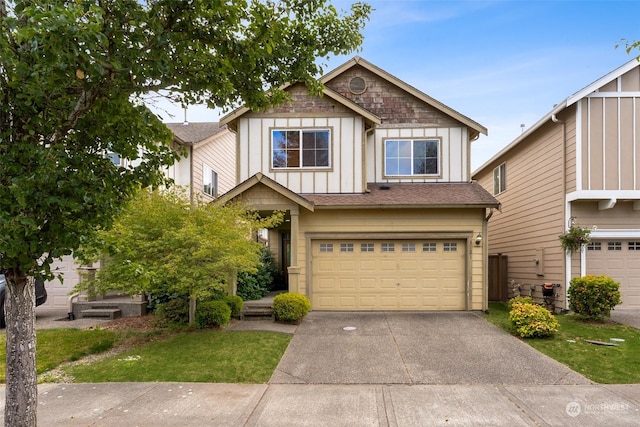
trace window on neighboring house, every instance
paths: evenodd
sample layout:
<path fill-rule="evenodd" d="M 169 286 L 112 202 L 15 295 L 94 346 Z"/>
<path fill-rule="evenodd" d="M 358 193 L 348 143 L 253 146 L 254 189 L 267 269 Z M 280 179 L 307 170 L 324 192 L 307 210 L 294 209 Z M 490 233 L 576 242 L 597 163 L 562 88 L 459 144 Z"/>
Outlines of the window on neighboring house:
<path fill-rule="evenodd" d="M 385 140 L 385 175 L 392 176 L 433 175 L 439 175 L 439 149 L 440 141 L 436 139 L 423 139 L 419 140 Z"/>
<path fill-rule="evenodd" d="M 495 168 L 493 172 L 494 185 L 494 189 L 493 194 L 496 195 L 501 193 L 506 190 L 506 163 L 502 163 L 502 164 Z"/>
<path fill-rule="evenodd" d="M 212 197 L 217 197 L 218 193 L 218 174 L 211 168 L 205 164 L 203 166 L 203 193 L 208 195 Z"/>
<path fill-rule="evenodd" d="M 330 131 L 325 129 L 320 130 L 314 129 L 302 129 L 298 130 L 272 130 L 272 164 L 273 168 L 326 168 L 330 167 Z"/>

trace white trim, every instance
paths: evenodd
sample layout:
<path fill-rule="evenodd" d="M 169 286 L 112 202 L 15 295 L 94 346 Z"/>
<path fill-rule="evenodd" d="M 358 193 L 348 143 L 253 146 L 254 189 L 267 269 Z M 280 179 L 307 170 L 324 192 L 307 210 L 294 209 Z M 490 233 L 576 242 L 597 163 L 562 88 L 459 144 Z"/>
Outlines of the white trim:
<path fill-rule="evenodd" d="M 621 169 L 621 109 L 621 101 L 619 96 L 617 102 L 617 152 L 618 184 L 618 190 L 622 189 L 622 173 L 620 173 Z M 618 82 L 620 83 L 621 79 L 618 77 Z"/>
<path fill-rule="evenodd" d="M 602 118 L 601 116 L 602 123 L 602 151 L 601 155 L 602 165 L 602 188 L 607 188 L 606 159 L 607 158 L 606 151 L 607 142 L 606 133 L 607 129 L 606 128 L 606 102 L 602 101 Z M 591 171 L 588 173 L 591 175 Z"/>
<path fill-rule="evenodd" d="M 591 169 L 591 125 L 590 127 L 591 119 L 591 104 L 590 100 L 587 100 L 587 123 L 588 127 L 587 128 L 587 166 L 586 164 L 587 172 L 587 190 L 591 190 L 591 174 L 592 176 Z"/>
<path fill-rule="evenodd" d="M 582 247 L 580 251 L 580 277 L 582 277 L 586 275 L 586 248 Z"/>
<path fill-rule="evenodd" d="M 617 97 L 619 98 L 636 97 L 640 96 L 640 92 L 636 91 L 620 91 L 618 87 L 618 92 L 594 92 L 584 97 L 587 98 L 613 98 Z"/>
<path fill-rule="evenodd" d="M 595 229 L 590 234 L 590 239 L 631 239 L 640 238 L 640 229 Z"/>
<path fill-rule="evenodd" d="M 576 191 L 566 194 L 565 199 L 568 202 L 583 200 L 592 200 L 596 201 L 617 199 L 618 200 L 640 200 L 640 190 L 583 190 L 579 191 Z"/>
<path fill-rule="evenodd" d="M 576 156 L 575 160 L 576 164 L 576 190 L 578 191 L 583 190 L 582 176 L 582 172 L 583 164 L 582 159 L 583 155 L 582 150 L 582 115 L 583 103 L 581 102 L 577 104 L 576 115 L 576 137 L 575 141 Z"/>
<path fill-rule="evenodd" d="M 564 305 L 567 309 L 569 307 L 569 303 L 568 292 L 570 287 L 572 266 L 572 256 L 565 252 L 565 298 Z M 572 207 L 570 202 L 566 202 L 565 213 L 565 224 L 568 226 L 570 219 L 572 215 Z"/>

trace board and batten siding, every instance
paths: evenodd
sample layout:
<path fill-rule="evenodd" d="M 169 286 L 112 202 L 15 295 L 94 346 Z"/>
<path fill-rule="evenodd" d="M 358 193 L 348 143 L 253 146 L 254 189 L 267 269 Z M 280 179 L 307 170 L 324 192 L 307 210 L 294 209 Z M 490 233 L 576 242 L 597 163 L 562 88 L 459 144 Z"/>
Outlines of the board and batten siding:
<path fill-rule="evenodd" d="M 484 310 L 483 257 L 482 246 L 473 245 L 473 238 L 483 230 L 484 209 L 378 209 L 348 210 L 330 209 L 328 210 L 316 210 L 313 214 L 301 209 L 300 216 L 300 233 L 297 242 L 291 242 L 298 254 L 298 265 L 300 272 L 297 288 L 289 291 L 309 295 L 310 291 L 309 281 L 311 277 L 310 258 L 311 245 L 310 240 L 319 236 L 334 238 L 347 235 L 359 239 L 370 239 L 401 238 L 415 240 L 416 235 L 428 235 L 430 239 L 468 239 L 466 247 L 468 257 L 467 268 L 467 280 L 471 291 L 469 310 Z"/>
<path fill-rule="evenodd" d="M 578 186 L 578 190 L 640 190 L 640 142 L 637 134 L 640 127 L 640 71 L 637 67 L 580 100 L 578 104 L 579 129 L 581 182 Z"/>
<path fill-rule="evenodd" d="M 239 119 L 237 142 L 238 148 L 237 176 L 238 182 L 242 182 L 259 172 L 297 193 L 360 193 L 364 191 L 362 180 L 363 161 L 362 152 L 362 142 L 364 127 L 362 118 L 354 115 L 344 117 L 288 117 L 284 118 L 252 117 Z M 304 169 L 272 169 L 271 164 L 271 130 L 276 129 L 329 129 L 331 135 L 330 168 Z"/>
<path fill-rule="evenodd" d="M 564 282 L 564 256 L 558 237 L 565 229 L 564 211 L 563 174 L 563 125 L 549 122 L 532 134 L 526 143 L 521 143 L 486 167 L 476 178 L 483 187 L 493 194 L 493 169 L 506 162 L 506 190 L 495 197 L 501 202 L 501 211 L 495 211 L 488 224 L 489 246 L 489 254 L 503 253 L 509 256 L 509 279 L 519 283 Z M 543 276 L 539 276 L 535 260 L 538 249 L 543 249 Z"/>
<path fill-rule="evenodd" d="M 367 172 L 366 177 L 368 182 L 469 182 L 469 176 L 468 155 L 469 153 L 468 132 L 466 128 L 451 127 L 443 128 L 424 127 L 418 128 L 399 128 L 395 127 L 387 128 L 382 127 L 376 129 L 373 136 L 368 136 L 367 147 Z M 439 165 L 440 172 L 439 176 L 389 177 L 384 174 L 384 141 L 388 139 L 397 139 L 405 139 L 435 138 L 440 140 Z"/>

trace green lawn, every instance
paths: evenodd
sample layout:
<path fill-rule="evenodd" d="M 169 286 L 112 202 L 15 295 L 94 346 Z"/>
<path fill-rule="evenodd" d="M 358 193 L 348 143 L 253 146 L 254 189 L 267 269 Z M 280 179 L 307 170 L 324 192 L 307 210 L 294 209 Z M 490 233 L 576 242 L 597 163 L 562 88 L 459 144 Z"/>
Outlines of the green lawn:
<path fill-rule="evenodd" d="M 38 374 L 51 370 L 64 362 L 74 361 L 86 355 L 98 353 L 108 350 L 119 340 L 119 336 L 114 331 L 97 329 L 91 330 L 69 329 L 37 330 L 36 339 L 36 369 Z M 6 367 L 6 333 L 1 333 L 0 338 L 0 383 L 5 383 Z"/>
<path fill-rule="evenodd" d="M 38 375 L 48 371 L 66 362 L 73 362 L 85 356 L 104 352 L 120 345 L 125 345 L 128 349 L 115 355 L 87 364 L 73 364 L 61 368 L 74 378 L 76 382 L 117 382 L 121 381 L 200 382 L 264 383 L 269 379 L 287 347 L 292 336 L 288 334 L 258 331 L 227 331 L 215 329 L 195 331 L 174 332 L 167 330 L 156 330 L 145 332 L 122 330 L 113 331 L 98 328 L 91 330 L 69 329 L 37 330 L 36 362 Z M 0 383 L 5 383 L 6 334 L 2 333 L 0 337 Z"/>
<path fill-rule="evenodd" d="M 70 366 L 64 369 L 79 382 L 215 382 L 238 383 L 264 383 L 268 381 L 284 353 L 291 339 L 291 335 L 282 333 L 258 331 L 240 331 L 207 330 L 174 334 L 162 340 L 137 346 L 115 356 L 87 365 Z"/>
<path fill-rule="evenodd" d="M 640 383 L 640 369 L 638 369 L 638 360 L 640 360 L 640 330 L 608 321 L 602 322 L 586 321 L 575 315 L 555 315 L 561 326 L 553 338 L 544 338 L 522 339 L 530 346 L 564 364 L 573 370 L 580 373 L 595 382 L 607 384 L 619 384 Z M 506 304 L 490 303 L 490 314 L 485 316 L 489 321 L 509 332 L 513 333 L 508 320 L 508 308 Z M 584 340 L 610 342 L 611 338 L 624 339 L 617 347 L 602 346 L 589 343 Z"/>

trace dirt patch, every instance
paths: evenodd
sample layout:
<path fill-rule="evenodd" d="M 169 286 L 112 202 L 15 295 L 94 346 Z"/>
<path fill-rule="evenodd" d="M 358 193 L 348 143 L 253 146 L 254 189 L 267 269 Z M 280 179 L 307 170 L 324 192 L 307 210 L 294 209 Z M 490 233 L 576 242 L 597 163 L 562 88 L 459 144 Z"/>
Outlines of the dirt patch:
<path fill-rule="evenodd" d="M 128 330 L 140 332 L 148 332 L 157 329 L 154 316 L 149 314 L 144 316 L 134 317 L 126 317 L 115 319 L 100 325 L 100 328 L 114 330 Z"/>

